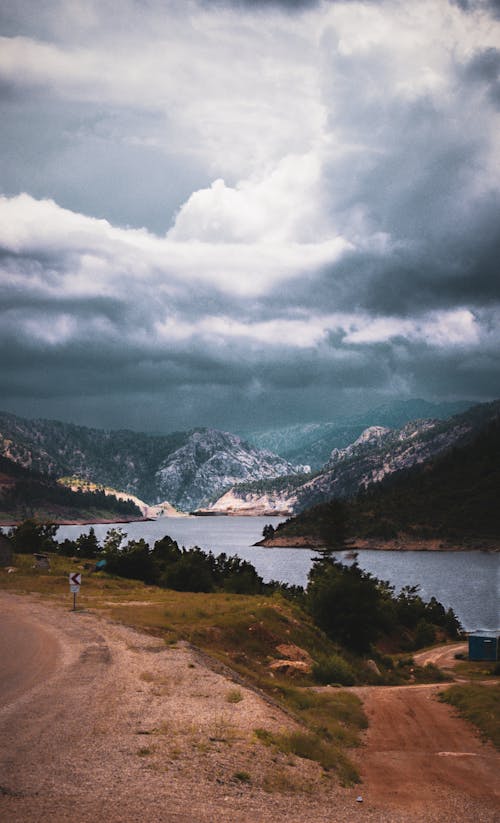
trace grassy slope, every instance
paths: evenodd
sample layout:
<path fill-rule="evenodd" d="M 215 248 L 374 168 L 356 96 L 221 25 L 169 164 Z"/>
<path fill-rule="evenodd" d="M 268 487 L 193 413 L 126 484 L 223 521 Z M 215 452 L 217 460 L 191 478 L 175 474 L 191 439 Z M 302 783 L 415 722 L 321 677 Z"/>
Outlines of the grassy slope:
<path fill-rule="evenodd" d="M 500 701 L 500 684 L 490 685 L 473 683 L 466 685 L 453 685 L 440 695 L 441 699 L 457 708 L 460 715 L 477 726 L 483 739 L 489 739 L 500 751 L 500 715 L 499 711 Z"/>

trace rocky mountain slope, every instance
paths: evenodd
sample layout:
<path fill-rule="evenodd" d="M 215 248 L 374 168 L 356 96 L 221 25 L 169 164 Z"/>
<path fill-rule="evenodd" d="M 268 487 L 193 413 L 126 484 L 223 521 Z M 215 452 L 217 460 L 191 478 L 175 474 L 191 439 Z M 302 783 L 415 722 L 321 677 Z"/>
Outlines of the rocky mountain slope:
<path fill-rule="evenodd" d="M 236 435 L 210 429 L 193 432 L 183 446 L 171 454 L 163 461 L 155 474 L 155 486 L 164 498 L 168 497 L 184 510 L 190 510 L 207 501 L 221 491 L 229 488 L 238 483 L 251 480 L 264 480 L 292 474 L 301 471 L 303 467 L 296 467 L 267 450 L 258 450 L 245 443 Z"/>
<path fill-rule="evenodd" d="M 72 476 L 135 495 L 152 506 L 167 500 L 176 507 L 185 510 L 195 508 L 220 495 L 234 483 L 295 474 L 303 469 L 266 450 L 260 450 L 247 444 L 238 436 L 209 429 L 204 429 L 161 436 L 129 431 L 107 431 L 47 420 L 26 420 L 10 414 L 0 413 L 0 453 L 20 465 L 55 477 Z"/>
<path fill-rule="evenodd" d="M 298 424 L 275 429 L 243 432 L 245 439 L 259 448 L 267 448 L 293 463 L 309 464 L 314 472 L 321 469 L 328 460 L 331 452 L 335 448 L 341 449 L 354 442 L 367 427 L 380 426 L 398 429 L 407 423 L 419 419 L 444 420 L 463 412 L 473 404 L 465 401 L 434 403 L 421 399 L 413 399 L 385 404 L 361 414 L 355 414 L 337 419 L 331 422 Z"/>
<path fill-rule="evenodd" d="M 464 413 L 453 417 L 449 420 L 417 420 L 397 429 L 380 426 L 369 427 L 348 447 L 333 450 L 327 463 L 319 473 L 298 485 L 276 481 L 272 485 L 256 483 L 234 488 L 229 497 L 216 502 L 212 508 L 222 514 L 226 503 L 230 513 L 236 513 L 240 507 L 247 514 L 253 509 L 260 514 L 285 513 L 295 513 L 334 497 L 345 498 L 354 496 L 359 490 L 369 488 L 389 476 L 422 463 L 458 445 L 463 445 L 500 414 L 500 401 L 493 403 L 476 405 Z"/>

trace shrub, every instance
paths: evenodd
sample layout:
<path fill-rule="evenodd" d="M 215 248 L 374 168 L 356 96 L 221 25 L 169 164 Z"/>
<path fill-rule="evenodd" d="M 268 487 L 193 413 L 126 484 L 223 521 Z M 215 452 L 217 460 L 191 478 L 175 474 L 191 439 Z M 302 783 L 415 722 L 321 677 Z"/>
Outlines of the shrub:
<path fill-rule="evenodd" d="M 239 771 L 235 773 L 234 772 L 233 779 L 235 780 L 244 783 L 250 783 L 251 781 L 251 777 L 249 773 L 245 771 Z"/>
<path fill-rule="evenodd" d="M 415 648 L 420 648 L 431 645 L 436 641 L 436 632 L 434 626 L 422 617 L 417 624 L 415 634 Z"/>
<path fill-rule="evenodd" d="M 319 660 L 313 664 L 312 671 L 315 681 L 324 685 L 335 683 L 348 686 L 355 684 L 355 674 L 353 669 L 349 663 L 339 655 L 333 654 Z"/>

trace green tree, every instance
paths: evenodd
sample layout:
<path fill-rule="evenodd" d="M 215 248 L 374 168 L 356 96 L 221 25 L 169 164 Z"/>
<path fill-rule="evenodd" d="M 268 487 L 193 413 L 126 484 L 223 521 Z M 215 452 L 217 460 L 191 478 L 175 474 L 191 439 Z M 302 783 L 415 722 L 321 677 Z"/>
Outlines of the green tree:
<path fill-rule="evenodd" d="M 180 557 L 175 563 L 168 565 L 160 581 L 160 585 L 179 591 L 204 592 L 211 592 L 214 588 L 214 578 L 206 553 L 197 547 L 182 552 Z"/>
<path fill-rule="evenodd" d="M 319 535 L 323 543 L 323 547 L 319 551 L 326 557 L 331 556 L 334 552 L 343 551 L 347 549 L 349 545 L 348 540 L 348 511 L 346 505 L 339 500 L 334 499 L 321 508 L 321 512 L 319 520 Z"/>
<path fill-rule="evenodd" d="M 103 547 L 103 552 L 107 554 L 112 554 L 118 551 L 127 536 L 121 528 L 110 528 L 105 537 Z"/>
<path fill-rule="evenodd" d="M 85 533 L 79 536 L 75 541 L 77 553 L 83 557 L 90 558 L 96 557 L 100 552 L 100 547 L 93 527 L 91 527 L 88 533 Z"/>
<path fill-rule="evenodd" d="M 152 553 L 149 546 L 144 539 L 134 541 L 130 541 L 122 549 L 111 551 L 106 554 L 106 571 L 112 574 L 116 574 L 128 578 L 140 580 L 149 584 L 156 583 L 155 570 L 152 558 Z"/>
<path fill-rule="evenodd" d="M 355 651 L 362 652 L 368 651 L 371 645 L 386 627 L 387 615 L 383 593 L 378 586 L 378 581 L 369 574 L 361 570 L 356 563 L 349 566 L 344 566 L 330 557 L 315 561 L 309 576 L 309 582 L 305 598 L 305 605 L 315 622 L 330 638 Z"/>
<path fill-rule="evenodd" d="M 39 522 L 34 519 L 27 519 L 16 527 L 10 530 L 9 534 L 15 553 L 55 552 L 57 549 L 57 544 L 55 537 L 58 527 L 57 525 L 49 522 Z"/>

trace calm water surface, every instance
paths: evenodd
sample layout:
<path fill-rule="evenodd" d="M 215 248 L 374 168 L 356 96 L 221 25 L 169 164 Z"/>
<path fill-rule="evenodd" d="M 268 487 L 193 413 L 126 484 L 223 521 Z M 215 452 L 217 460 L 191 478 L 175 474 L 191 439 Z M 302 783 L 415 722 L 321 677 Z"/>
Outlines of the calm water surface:
<path fill-rule="evenodd" d="M 391 582 L 398 592 L 405 585 L 419 585 L 421 594 L 427 600 L 433 595 L 446 607 L 452 607 L 466 630 L 500 627 L 500 555 L 477 552 L 453 552 L 449 553 L 362 551 L 358 556 L 359 565 L 379 578 Z M 261 539 L 263 526 L 267 523 L 278 524 L 284 518 L 260 517 L 200 517 L 170 518 L 166 517 L 155 521 L 118 524 L 130 539 L 144 538 L 150 545 L 167 534 L 187 548 L 196 545 L 205 550 L 235 554 L 252 563 L 266 582 L 273 579 L 294 584 L 305 585 L 312 560 L 318 554 L 309 550 L 280 548 L 270 549 L 251 545 Z M 90 528 L 79 526 L 65 526 L 58 529 L 57 539 L 74 538 Z M 111 525 L 95 525 L 97 538 L 103 539 Z M 345 560 L 341 552 L 338 557 Z"/>

